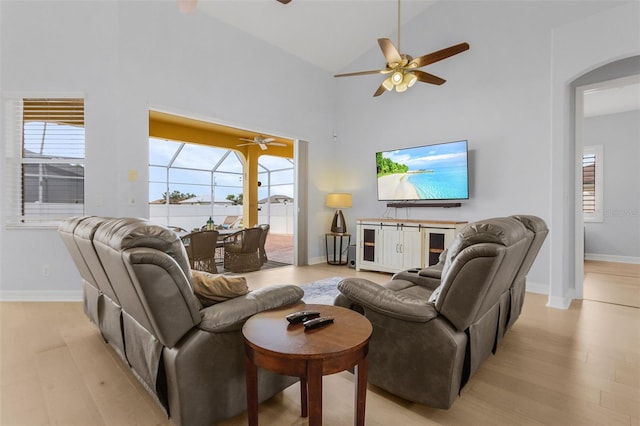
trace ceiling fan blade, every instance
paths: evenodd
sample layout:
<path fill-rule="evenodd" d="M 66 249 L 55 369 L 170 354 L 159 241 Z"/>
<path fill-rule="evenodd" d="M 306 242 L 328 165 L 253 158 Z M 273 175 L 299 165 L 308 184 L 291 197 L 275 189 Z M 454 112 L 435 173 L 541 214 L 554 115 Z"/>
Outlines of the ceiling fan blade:
<path fill-rule="evenodd" d="M 255 143 L 256 142 L 252 139 L 244 138 L 238 138 L 239 140 L 247 142 Z"/>
<path fill-rule="evenodd" d="M 276 138 L 270 137 L 263 139 L 259 142 L 266 143 L 268 143 L 276 140 L 274 139 Z"/>
<path fill-rule="evenodd" d="M 288 146 L 284 143 L 276 142 L 269 142 L 266 144 L 270 145 L 275 146 Z"/>
<path fill-rule="evenodd" d="M 263 150 L 267 150 L 267 145 L 263 143 L 259 143 L 260 148 Z"/>
<path fill-rule="evenodd" d="M 356 76 L 360 75 L 377 74 L 383 73 L 387 72 L 386 68 L 385 70 L 375 70 L 356 72 L 334 75 L 334 77 L 341 77 Z"/>
<path fill-rule="evenodd" d="M 413 71 L 410 72 L 414 73 L 418 80 L 419 81 L 426 83 L 434 84 L 436 85 L 440 85 L 445 84 L 446 80 L 432 74 L 427 73 L 423 71 L 417 70 Z"/>
<path fill-rule="evenodd" d="M 419 68 L 442 60 L 462 52 L 468 50 L 470 46 L 465 42 L 428 54 L 422 56 L 412 60 L 407 66 L 407 68 Z"/>
<path fill-rule="evenodd" d="M 383 84 L 381 84 L 376 91 L 373 96 L 374 97 L 375 97 L 379 96 L 387 91 Z"/>
<path fill-rule="evenodd" d="M 402 61 L 402 57 L 396 48 L 393 44 L 390 39 L 386 38 L 379 38 L 378 42 L 388 65 L 393 68 L 392 64 L 398 64 Z"/>
<path fill-rule="evenodd" d="M 235 145 L 238 147 L 245 146 L 255 145 L 254 144 L 252 141 L 251 143 L 247 143 Z"/>

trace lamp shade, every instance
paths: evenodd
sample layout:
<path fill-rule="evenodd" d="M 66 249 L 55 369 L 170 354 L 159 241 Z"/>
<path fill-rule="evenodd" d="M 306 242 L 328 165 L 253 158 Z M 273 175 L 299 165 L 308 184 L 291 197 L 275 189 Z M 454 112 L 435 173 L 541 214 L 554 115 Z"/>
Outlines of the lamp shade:
<path fill-rule="evenodd" d="M 331 193 L 327 195 L 326 205 L 327 207 L 340 209 L 341 208 L 348 208 L 352 207 L 352 195 L 348 193 Z"/>

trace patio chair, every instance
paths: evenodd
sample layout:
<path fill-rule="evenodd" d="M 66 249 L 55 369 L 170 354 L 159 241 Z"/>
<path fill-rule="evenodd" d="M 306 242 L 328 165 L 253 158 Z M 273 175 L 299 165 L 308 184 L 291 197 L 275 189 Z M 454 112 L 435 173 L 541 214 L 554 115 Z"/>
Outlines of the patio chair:
<path fill-rule="evenodd" d="M 234 272 L 249 272 L 259 270 L 262 265 L 259 249 L 261 239 L 263 232 L 262 228 L 258 227 L 254 227 L 241 230 L 224 238 L 224 270 Z"/>
<path fill-rule="evenodd" d="M 266 252 L 265 247 L 266 240 L 270 229 L 270 225 L 268 224 L 262 224 L 257 226 L 263 230 L 262 234 L 260 238 L 259 249 L 260 259 L 262 264 L 267 263 L 268 259 Z"/>
<path fill-rule="evenodd" d="M 237 227 L 239 222 L 242 219 L 238 216 L 227 216 L 223 222 L 223 223 L 218 226 L 219 229 L 226 229 L 233 228 Z"/>
<path fill-rule="evenodd" d="M 214 230 L 201 231 L 193 232 L 182 237 L 188 256 L 191 269 L 203 271 L 211 273 L 218 273 L 215 258 L 215 253 L 218 242 L 218 231 Z"/>

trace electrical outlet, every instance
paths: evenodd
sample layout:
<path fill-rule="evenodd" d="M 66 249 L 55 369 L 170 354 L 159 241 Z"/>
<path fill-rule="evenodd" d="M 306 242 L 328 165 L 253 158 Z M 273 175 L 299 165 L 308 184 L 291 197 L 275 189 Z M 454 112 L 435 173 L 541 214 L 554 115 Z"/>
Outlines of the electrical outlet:
<path fill-rule="evenodd" d="M 48 277 L 50 274 L 50 266 L 48 265 L 43 265 L 42 270 L 42 275 L 46 277 Z"/>

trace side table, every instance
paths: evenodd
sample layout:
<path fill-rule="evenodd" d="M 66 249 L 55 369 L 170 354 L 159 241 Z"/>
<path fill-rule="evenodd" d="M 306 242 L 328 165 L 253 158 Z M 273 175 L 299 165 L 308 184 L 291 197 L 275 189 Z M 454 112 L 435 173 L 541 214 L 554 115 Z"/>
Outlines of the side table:
<path fill-rule="evenodd" d="M 293 306 L 262 312 L 248 319 L 242 330 L 245 341 L 245 356 L 248 417 L 249 425 L 254 426 L 258 425 L 258 395 L 257 368 L 260 367 L 284 375 L 300 377 L 301 401 L 301 417 L 309 417 L 309 426 L 322 426 L 322 377 L 355 367 L 356 400 L 355 405 L 355 425 L 364 426 L 368 361 L 368 346 L 373 326 L 363 315 L 342 307 L 327 305 L 298 304 Z M 314 310 L 320 312 L 322 316 L 334 317 L 334 323 L 316 329 L 306 330 L 303 324 L 289 324 L 285 318 L 287 314 L 302 310 Z"/>
<path fill-rule="evenodd" d="M 343 261 L 343 242 L 344 238 L 347 238 L 347 243 L 345 248 L 348 248 L 350 244 L 351 234 L 347 233 L 325 233 L 325 247 L 326 251 L 327 263 L 333 265 L 346 265 L 348 261 L 347 256 L 345 256 Z M 333 240 L 333 247 L 332 258 L 330 258 L 329 243 L 330 238 Z"/>

